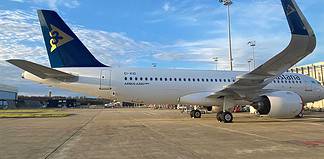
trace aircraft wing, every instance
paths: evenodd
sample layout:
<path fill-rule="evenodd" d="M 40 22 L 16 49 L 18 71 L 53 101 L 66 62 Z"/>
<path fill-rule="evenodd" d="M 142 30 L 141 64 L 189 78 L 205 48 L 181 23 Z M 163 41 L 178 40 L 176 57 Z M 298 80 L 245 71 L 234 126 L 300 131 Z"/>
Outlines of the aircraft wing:
<path fill-rule="evenodd" d="M 38 77 L 43 79 L 47 79 L 52 78 L 62 81 L 70 81 L 68 82 L 74 81 L 78 79 L 78 76 L 73 75 L 68 73 L 57 70 L 44 66 L 31 62 L 24 60 L 15 59 L 7 60 L 7 62 L 8 62 Z"/>
<path fill-rule="evenodd" d="M 263 88 L 270 83 L 277 77 L 286 71 L 302 59 L 311 53 L 315 49 L 316 43 L 316 38 L 314 32 L 294 0 L 281 0 L 282 5 L 289 25 L 292 36 L 289 45 L 285 49 L 275 56 L 254 70 L 242 76 L 238 77 L 236 82 L 228 86 L 219 92 L 217 92 L 211 96 L 225 95 L 246 97 L 253 96 L 260 93 L 264 93 L 262 89 Z"/>

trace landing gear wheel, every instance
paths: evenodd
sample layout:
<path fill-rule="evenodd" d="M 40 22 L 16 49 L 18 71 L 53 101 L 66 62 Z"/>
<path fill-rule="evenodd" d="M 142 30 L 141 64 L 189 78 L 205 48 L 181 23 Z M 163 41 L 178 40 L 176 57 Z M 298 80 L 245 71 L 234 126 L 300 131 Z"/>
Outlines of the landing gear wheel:
<path fill-rule="evenodd" d="M 196 118 L 201 118 L 201 111 L 197 110 L 194 110 L 193 117 Z"/>
<path fill-rule="evenodd" d="M 220 122 L 222 122 L 221 116 L 223 112 L 224 111 L 219 111 L 221 112 L 217 112 L 216 117 L 216 119 Z"/>
<path fill-rule="evenodd" d="M 232 113 L 231 113 L 227 111 L 226 111 L 222 113 L 221 116 L 221 120 L 225 123 L 231 123 L 233 121 L 233 117 Z"/>
<path fill-rule="evenodd" d="M 190 116 L 191 118 L 195 116 L 194 115 L 195 110 L 191 110 L 190 112 Z"/>

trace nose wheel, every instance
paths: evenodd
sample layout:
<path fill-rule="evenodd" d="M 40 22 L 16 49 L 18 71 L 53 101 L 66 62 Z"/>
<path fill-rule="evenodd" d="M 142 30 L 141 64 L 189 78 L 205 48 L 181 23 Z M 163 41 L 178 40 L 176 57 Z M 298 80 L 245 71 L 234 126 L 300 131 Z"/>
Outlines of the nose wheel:
<path fill-rule="evenodd" d="M 216 117 L 219 122 L 230 123 L 233 121 L 233 117 L 232 113 L 231 113 L 227 111 L 223 112 L 223 111 L 219 112 L 218 112 L 216 116 Z"/>

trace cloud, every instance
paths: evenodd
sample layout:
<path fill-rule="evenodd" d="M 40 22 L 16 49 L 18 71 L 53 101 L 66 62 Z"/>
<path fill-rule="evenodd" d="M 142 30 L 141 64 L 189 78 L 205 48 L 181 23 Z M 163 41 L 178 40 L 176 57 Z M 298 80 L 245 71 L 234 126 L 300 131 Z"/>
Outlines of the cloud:
<path fill-rule="evenodd" d="M 36 17 L 32 14 L 18 10 L 16 11 L 0 10 L 0 26 L 1 24 L 0 31 L 0 60 L 3 60 L 15 58 L 20 58 L 28 60 L 35 60 L 42 59 L 44 65 L 44 60 L 46 56 L 45 51 L 42 47 L 42 37 L 40 33 L 41 32 L 40 28 L 38 24 L 35 20 Z M 34 56 L 25 56 L 30 53 Z"/>
<path fill-rule="evenodd" d="M 219 57 L 220 68 L 227 69 L 228 58 L 227 54 L 228 50 L 227 37 L 187 41 L 185 40 L 179 40 L 170 44 L 161 44 L 154 42 L 137 41 L 129 37 L 123 33 L 110 32 L 99 30 L 88 29 L 82 26 L 72 24 L 71 27 L 82 41 L 94 55 L 99 60 L 108 65 L 123 66 L 137 65 L 141 60 L 169 61 L 198 62 L 202 62 L 213 63 L 212 58 Z M 18 10 L 14 11 L 4 10 L 0 10 L 0 23 L 2 27 L 0 29 L 0 60 L 4 60 L 14 58 L 21 58 L 43 64 L 48 65 L 48 61 L 40 28 L 35 13 L 26 12 Z M 264 61 L 272 55 L 285 46 L 280 41 L 286 39 L 288 43 L 289 35 L 285 38 L 286 34 L 276 34 L 276 36 L 266 34 L 247 37 L 241 35 L 233 36 L 233 51 L 235 64 L 240 64 L 240 68 L 247 69 L 247 59 L 250 58 L 251 50 L 246 44 L 248 40 L 257 40 L 257 45 L 256 56 L 259 64 Z M 194 10 L 200 10 L 203 6 L 196 7 Z M 258 52 L 264 52 L 261 57 Z M 244 63 L 246 67 L 241 67 Z M 266 43 L 264 39 L 267 39 Z"/>
<path fill-rule="evenodd" d="M 24 59 L 44 65 L 48 66 L 49 64 L 47 55 L 41 31 L 37 17 L 35 13 L 18 10 L 13 11 L 9 10 L 0 10 L 0 70 L 6 70 L 2 72 L 3 76 L 1 83 L 17 86 L 19 90 L 23 90 L 26 93 L 34 94 L 38 88 L 46 92 L 47 88 L 45 86 L 35 85 L 29 82 L 27 83 L 33 85 L 34 89 L 25 89 L 25 80 L 21 80 L 20 78 L 21 70 L 4 61 L 10 59 Z M 154 46 L 148 42 L 140 41 L 136 41 L 128 37 L 124 33 L 109 32 L 97 30 L 87 29 L 82 26 L 71 24 L 72 28 L 81 40 L 98 59 L 106 64 L 111 65 L 124 66 L 136 63 L 136 59 L 146 56 L 146 54 Z M 67 92 L 57 89 L 53 89 L 59 92 Z"/>
<path fill-rule="evenodd" d="M 217 7 L 207 4 L 208 1 L 192 1 L 185 0 L 181 1 L 172 1 L 172 6 L 170 2 L 165 2 L 162 7 L 152 11 L 148 14 L 152 17 L 150 19 L 146 20 L 148 23 L 153 23 L 165 21 L 174 21 L 176 25 L 197 25 L 201 26 L 206 25 L 210 26 L 211 24 L 218 23 L 219 18 L 220 16 L 219 15 L 224 13 L 225 15 L 225 10 L 219 10 Z"/>
<path fill-rule="evenodd" d="M 121 33 L 111 32 L 96 30 L 87 29 L 81 26 L 73 26 L 72 28 L 80 39 L 99 60 L 109 65 L 115 65 L 119 66 L 121 65 L 126 66 L 136 62 L 136 59 L 140 59 L 142 57 L 146 56 L 154 46 L 151 43 L 142 41 L 136 41 L 132 39 Z"/>
<path fill-rule="evenodd" d="M 44 4 L 48 6 L 48 8 L 55 10 L 58 10 L 58 8 L 64 6 L 62 7 L 71 8 L 76 8 L 80 6 L 81 4 L 79 0 L 11 0 L 9 1 L 20 3 L 26 3 L 26 5 L 30 4 L 35 5 L 42 5 Z"/>
<path fill-rule="evenodd" d="M 222 70 L 226 70 L 229 68 L 228 45 L 227 38 L 225 37 L 223 38 L 207 39 L 190 41 L 180 40 L 175 43 L 171 45 L 163 45 L 158 49 L 162 52 L 157 52 L 152 56 L 156 59 L 164 61 L 193 62 L 209 64 L 214 64 L 213 58 L 218 56 L 218 68 Z M 274 55 L 279 52 L 288 44 L 290 36 L 285 37 L 279 34 L 274 36 L 256 36 L 251 38 L 257 41 L 257 44 L 255 54 L 257 66 L 263 63 L 269 59 Z M 247 43 L 249 39 L 243 36 L 237 36 L 232 39 L 233 43 L 232 48 L 234 63 L 235 70 L 248 70 L 248 59 L 252 58 L 252 50 Z M 264 39 L 268 39 L 265 41 Z"/>
<path fill-rule="evenodd" d="M 23 0 L 11 0 L 9 1 L 22 3 L 25 1 Z"/>
<path fill-rule="evenodd" d="M 67 1 L 63 1 L 62 4 L 66 7 L 71 8 L 75 8 L 79 6 L 80 4 L 81 3 L 77 0 L 71 0 Z"/>
<path fill-rule="evenodd" d="M 170 4 L 171 3 L 168 2 L 164 3 L 163 7 L 162 7 L 165 12 L 166 10 L 166 12 L 170 10 Z"/>
<path fill-rule="evenodd" d="M 35 13 L 21 11 L 21 10 L 12 11 L 8 10 L 0 10 L 0 32 L 0 60 L 5 60 L 13 58 L 22 58 L 36 62 L 47 63 L 47 54 L 44 45 L 42 34 L 37 17 Z M 71 24 L 71 27 L 84 44 L 86 45 L 95 56 L 109 65 L 120 64 L 123 60 L 137 57 L 146 56 L 142 53 L 148 52 L 154 46 L 148 42 L 140 41 L 136 41 L 128 37 L 124 33 L 108 32 L 99 30 L 87 29 L 83 26 Z"/>

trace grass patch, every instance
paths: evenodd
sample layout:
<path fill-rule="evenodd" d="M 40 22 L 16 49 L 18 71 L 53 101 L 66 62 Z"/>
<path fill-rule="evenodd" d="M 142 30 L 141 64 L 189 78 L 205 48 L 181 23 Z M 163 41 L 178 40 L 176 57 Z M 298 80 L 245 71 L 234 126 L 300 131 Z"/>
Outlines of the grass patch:
<path fill-rule="evenodd" d="M 21 110 L 17 109 L 19 110 L 0 110 L 0 118 L 44 118 L 61 117 L 66 117 L 73 114 L 67 113 L 61 110 L 51 109 L 33 109 Z"/>

